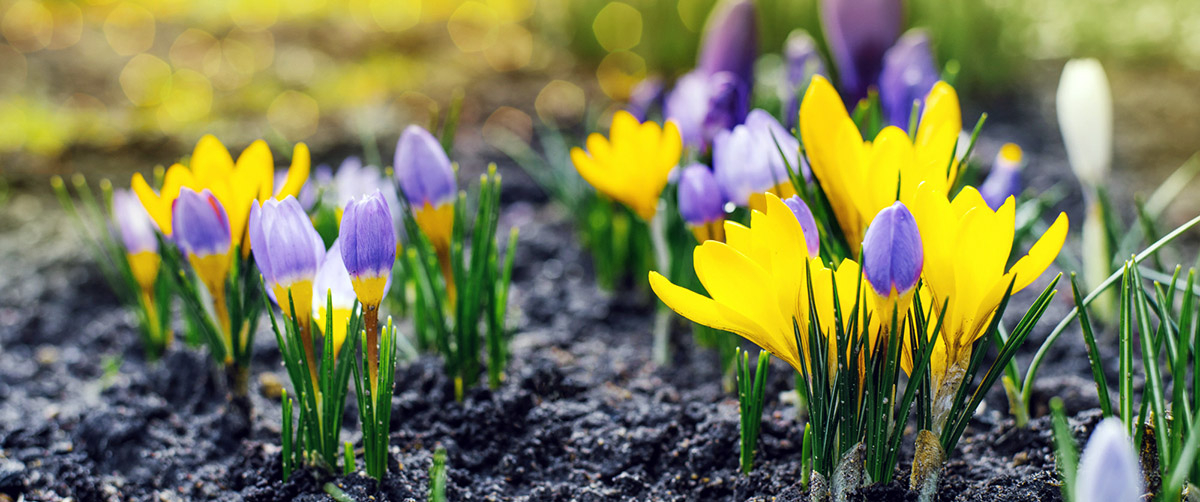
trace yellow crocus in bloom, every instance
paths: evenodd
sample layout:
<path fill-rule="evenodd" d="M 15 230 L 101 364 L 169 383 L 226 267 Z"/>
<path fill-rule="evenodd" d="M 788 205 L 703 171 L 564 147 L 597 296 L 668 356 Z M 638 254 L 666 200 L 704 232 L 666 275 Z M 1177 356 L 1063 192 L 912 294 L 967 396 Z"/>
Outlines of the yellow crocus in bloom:
<path fill-rule="evenodd" d="M 808 362 L 808 351 L 797 346 L 793 322 L 800 327 L 803 343 L 807 343 L 809 318 L 806 264 L 812 277 L 812 285 L 818 320 L 826 335 L 831 337 L 836 333 L 833 299 L 833 278 L 837 280 L 838 295 L 843 312 L 851 312 L 860 290 L 860 275 L 858 263 L 846 259 L 834 270 L 825 266 L 819 258 L 809 258 L 803 227 L 791 209 L 775 195 L 766 193 L 766 212 L 752 211 L 750 228 L 731 221 L 725 221 L 726 242 L 707 240 L 694 250 L 694 265 L 698 278 L 711 297 L 706 297 L 672 283 L 657 272 L 651 272 L 649 278 L 652 289 L 668 307 L 696 323 L 738 334 L 802 371 L 802 359 Z M 835 344 L 830 340 L 830 371 L 837 370 Z M 865 308 L 860 311 L 864 319 L 868 314 L 870 302 L 862 302 Z"/>
<path fill-rule="evenodd" d="M 171 207 L 181 188 L 186 187 L 197 190 L 209 189 L 227 211 L 231 230 L 231 243 L 243 243 L 243 254 L 248 253 L 249 243 L 245 238 L 251 203 L 255 200 L 264 201 L 273 196 L 280 200 L 289 195 L 297 196 L 308 177 L 311 165 L 308 147 L 303 142 L 295 145 L 291 164 L 284 186 L 276 193 L 274 189 L 274 161 L 269 148 L 264 140 L 257 140 L 244 150 L 235 162 L 226 147 L 213 135 L 204 135 L 193 150 L 189 166 L 174 164 L 166 172 L 161 190 L 156 193 L 139 172 L 134 174 L 131 184 L 133 190 L 161 231 L 168 236 L 172 235 Z"/>
<path fill-rule="evenodd" d="M 964 187 L 951 202 L 937 183 L 922 185 L 914 197 L 912 211 L 921 235 L 925 257 L 924 284 L 921 293 L 926 310 L 932 308 L 931 325 L 942 315 L 942 304 L 947 301 L 942 331 L 934 347 L 930 362 L 935 394 L 934 417 L 935 433 L 939 433 L 946 417 L 939 415 L 938 404 L 949 399 L 961 383 L 975 343 L 984 333 L 1011 282 L 1014 294 L 1028 286 L 1046 270 L 1061 250 L 1068 230 L 1068 218 L 1062 212 L 1050 227 L 1012 267 L 1005 270 L 1012 249 L 1015 230 L 1015 199 L 1011 196 L 994 212 L 974 187 Z M 907 373 L 912 371 L 912 348 L 906 344 L 901 364 Z"/>
<path fill-rule="evenodd" d="M 878 212 L 898 200 L 909 206 L 919 184 L 929 182 L 949 192 L 958 176 L 958 161 L 952 162 L 956 141 L 962 129 L 960 107 L 955 89 L 944 82 L 937 82 L 925 100 L 925 106 L 913 141 L 905 131 L 893 126 L 886 127 L 871 141 L 864 141 L 835 89 L 824 77 L 816 76 L 809 85 L 800 108 L 800 134 L 813 173 L 821 183 L 852 252 L 857 254 L 866 228 Z"/>
<path fill-rule="evenodd" d="M 586 141 L 587 151 L 574 147 L 571 152 L 571 158 L 580 175 L 598 191 L 628 207 L 646 221 L 650 221 L 655 214 L 658 200 L 668 181 L 668 175 L 678 163 L 682 152 L 682 139 L 674 122 L 667 122 L 664 128 L 653 122 L 640 123 L 632 114 L 621 110 L 614 115 L 608 139 L 597 133 L 591 134 Z"/>

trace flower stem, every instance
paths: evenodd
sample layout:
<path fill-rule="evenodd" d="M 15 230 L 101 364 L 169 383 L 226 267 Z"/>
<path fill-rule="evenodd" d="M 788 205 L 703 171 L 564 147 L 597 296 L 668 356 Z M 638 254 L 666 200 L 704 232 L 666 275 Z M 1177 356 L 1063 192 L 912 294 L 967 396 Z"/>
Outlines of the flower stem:
<path fill-rule="evenodd" d="M 666 206 L 660 199 L 655 215 L 650 223 L 651 238 L 657 269 L 662 273 L 669 273 L 670 261 L 670 251 L 668 247 L 666 236 Z M 656 302 L 656 308 L 653 329 L 653 360 L 660 365 L 665 365 L 670 363 L 669 330 L 670 313 L 661 302 Z"/>
<path fill-rule="evenodd" d="M 364 328 L 366 335 L 366 344 L 367 368 L 370 380 L 371 392 L 372 396 L 376 395 L 379 366 L 378 327 L 378 306 L 367 306 L 363 311 Z"/>

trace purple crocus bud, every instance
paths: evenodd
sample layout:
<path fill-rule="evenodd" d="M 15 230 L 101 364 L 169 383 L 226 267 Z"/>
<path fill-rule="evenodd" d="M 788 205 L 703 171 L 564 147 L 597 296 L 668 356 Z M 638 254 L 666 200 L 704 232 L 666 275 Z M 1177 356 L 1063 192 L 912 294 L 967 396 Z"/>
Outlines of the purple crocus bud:
<path fill-rule="evenodd" d="M 301 325 L 306 326 L 310 317 L 313 281 L 318 269 L 326 254 L 323 241 L 298 200 L 290 195 L 281 200 L 270 199 L 260 204 L 257 200 L 252 204 L 248 224 L 249 235 L 255 261 L 262 275 L 269 294 L 286 316 L 291 317 L 293 310 Z M 286 301 L 290 296 L 291 302 Z"/>
<path fill-rule="evenodd" d="M 854 103 L 867 96 L 867 89 L 877 81 L 881 68 L 883 55 L 893 44 L 900 34 L 903 20 L 904 5 L 902 0 L 821 0 L 820 7 L 821 24 L 836 66 L 846 102 Z"/>
<path fill-rule="evenodd" d="M 119 190 L 113 193 L 112 208 L 112 215 L 133 276 L 143 291 L 152 291 L 161 263 L 161 258 L 158 253 L 158 243 L 155 224 L 135 194 L 128 190 Z"/>
<path fill-rule="evenodd" d="M 632 90 L 629 101 L 625 109 L 641 122 L 644 121 L 651 110 L 662 106 L 663 97 L 665 88 L 662 80 L 656 77 L 649 77 L 639 82 Z"/>
<path fill-rule="evenodd" d="M 914 217 L 904 204 L 898 201 L 877 213 L 864 236 L 862 247 L 862 261 L 863 273 L 875 294 L 882 313 L 890 322 L 892 308 L 896 308 L 902 318 L 908 307 L 907 303 L 922 273 L 924 258 L 921 238 Z"/>
<path fill-rule="evenodd" d="M 819 254 L 820 237 L 815 219 L 810 209 L 804 201 L 796 194 L 782 201 L 789 207 L 789 208 L 800 223 L 804 234 L 808 255 L 811 258 L 816 258 Z"/>
<path fill-rule="evenodd" d="M 1008 197 L 1018 195 L 1022 189 L 1021 182 L 1021 170 L 1023 163 L 1023 154 L 1020 147 L 1012 143 L 1007 143 L 1001 147 L 997 155 L 992 168 L 985 180 L 979 187 L 980 194 L 990 207 L 994 210 L 998 210 Z"/>
<path fill-rule="evenodd" d="M 771 191 L 784 196 L 791 195 L 791 183 L 787 167 L 798 169 L 806 178 L 810 175 L 808 168 L 799 157 L 799 141 L 765 110 L 755 109 L 748 114 L 744 124 L 736 126 L 732 130 L 719 132 L 714 139 L 713 154 L 714 173 L 725 199 L 741 207 L 749 207 L 752 195 Z"/>
<path fill-rule="evenodd" d="M 827 75 L 825 66 L 815 41 L 808 32 L 802 29 L 797 29 L 790 34 L 785 44 L 784 53 L 786 68 L 786 74 L 780 92 L 780 98 L 784 105 L 784 122 L 790 130 L 797 123 L 800 98 L 805 92 L 812 77 L 816 75 Z"/>
<path fill-rule="evenodd" d="M 921 101 L 921 107 L 917 113 L 918 118 L 924 105 L 923 101 L 940 77 L 933 53 L 929 35 L 924 29 L 914 29 L 906 33 L 884 55 L 883 65 L 879 80 L 879 97 L 885 117 L 891 125 L 907 130 L 914 101 Z"/>
<path fill-rule="evenodd" d="M 449 159 L 438 140 L 420 126 L 410 125 L 403 132 L 398 142 L 394 160 L 395 174 L 401 188 L 412 205 L 416 208 L 427 206 L 434 207 L 453 201 L 457 192 L 453 168 Z"/>
<path fill-rule="evenodd" d="M 1107 418 L 1100 422 L 1093 432 L 1082 454 L 1075 481 L 1075 501 L 1100 500 L 1118 502 L 1135 502 L 1143 500 L 1142 474 L 1136 450 L 1119 418 Z"/>
<path fill-rule="evenodd" d="M 705 165 L 694 163 L 680 170 L 678 178 L 678 205 L 680 213 L 684 220 L 691 227 L 699 243 L 708 240 L 723 240 L 722 223 L 725 214 L 723 207 L 725 202 L 712 171 Z"/>
<path fill-rule="evenodd" d="M 197 275 L 214 294 L 223 293 L 225 277 L 230 265 L 231 236 L 230 223 L 225 209 L 211 191 L 206 189 L 198 193 L 190 188 L 183 187 L 172 205 L 173 238 L 182 253 L 190 262 Z"/>
<path fill-rule="evenodd" d="M 750 89 L 729 72 L 720 72 L 709 76 L 710 96 L 707 113 L 704 119 L 702 131 L 706 143 L 710 142 L 720 131 L 728 130 L 744 121 L 747 115 L 748 99 Z"/>
<path fill-rule="evenodd" d="M 342 256 L 340 240 L 335 240 L 320 267 L 313 282 L 312 311 L 313 322 L 319 330 L 325 331 L 331 316 L 333 329 L 326 333 L 334 344 L 335 354 L 339 351 L 346 336 L 347 326 L 357 297 L 354 286 Z M 384 296 L 390 284 L 390 279 L 385 285 Z M 328 310 L 332 302 L 332 312 Z"/>
<path fill-rule="evenodd" d="M 353 200 L 345 207 L 340 226 L 339 236 L 342 257 L 358 298 L 365 308 L 377 308 L 383 298 L 396 256 L 396 239 L 390 210 L 382 194 L 377 191 L 372 195 Z"/>
<path fill-rule="evenodd" d="M 723 0 L 715 6 L 706 22 L 703 39 L 696 69 L 704 74 L 711 75 L 721 72 L 729 72 L 735 77 L 742 87 L 749 89 L 753 87 L 753 71 L 757 56 L 757 20 L 754 3 L 750 0 Z"/>

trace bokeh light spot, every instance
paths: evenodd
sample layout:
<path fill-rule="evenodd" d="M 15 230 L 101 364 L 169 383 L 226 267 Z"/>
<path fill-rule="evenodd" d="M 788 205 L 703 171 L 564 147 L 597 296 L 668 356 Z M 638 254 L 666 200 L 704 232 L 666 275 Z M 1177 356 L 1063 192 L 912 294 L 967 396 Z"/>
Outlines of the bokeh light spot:
<path fill-rule="evenodd" d="M 310 96 L 298 91 L 290 90 L 282 93 L 271 103 L 267 111 L 267 119 L 272 128 L 283 136 L 289 141 L 298 141 L 308 138 L 316 132 L 319 121 L 320 111 L 318 102 Z"/>
<path fill-rule="evenodd" d="M 13 47 L 22 52 L 33 52 L 47 47 L 51 42 L 53 35 L 54 21 L 51 13 L 41 2 L 30 0 L 18 0 L 9 7 L 0 23 L 0 32 Z"/>
<path fill-rule="evenodd" d="M 128 56 L 147 51 L 153 44 L 155 36 L 155 20 L 152 14 L 144 8 L 131 2 L 123 2 L 115 7 L 106 18 L 103 29 L 106 38 L 109 44 L 118 55 Z"/>
<path fill-rule="evenodd" d="M 564 80 L 554 80 L 545 86 L 539 93 L 535 100 L 535 111 L 542 122 L 560 127 L 568 127 L 581 121 L 585 111 L 586 101 L 584 92 L 579 86 Z"/>
<path fill-rule="evenodd" d="M 477 1 L 468 1 L 460 5 L 451 16 L 447 22 L 447 28 L 454 43 L 462 52 L 476 52 L 484 50 L 496 43 L 499 31 L 497 12 L 491 7 Z"/>
<path fill-rule="evenodd" d="M 14 91 L 23 87 L 27 77 L 28 65 L 27 61 L 24 55 L 16 49 L 11 46 L 4 44 L 0 44 L 0 67 L 5 70 L 0 72 L 0 90 L 5 90 Z"/>
<path fill-rule="evenodd" d="M 679 17 L 687 29 L 693 32 L 701 32 L 711 4 L 702 0 L 679 0 L 677 4 L 677 10 Z"/>
<path fill-rule="evenodd" d="M 53 20 L 52 38 L 46 48 L 52 50 L 60 50 L 74 46 L 81 39 L 83 28 L 83 19 L 81 10 L 74 3 L 66 2 L 56 2 L 47 4 Z"/>
<path fill-rule="evenodd" d="M 263 30 L 271 27 L 277 21 L 280 9 L 279 0 L 233 0 L 229 6 L 229 13 L 235 24 L 247 30 L 254 31 Z"/>
<path fill-rule="evenodd" d="M 213 93 L 211 84 L 208 78 L 202 74 L 193 70 L 181 69 L 173 74 L 171 86 L 160 107 L 160 123 L 163 112 L 172 121 L 182 123 L 189 123 L 198 121 L 207 117 L 211 109 Z"/>
<path fill-rule="evenodd" d="M 634 86 L 646 77 L 646 63 L 642 57 L 629 51 L 612 52 L 605 57 L 597 67 L 597 78 L 602 91 L 612 99 L 623 102 L 627 101 Z"/>
<path fill-rule="evenodd" d="M 380 29 L 390 32 L 398 32 L 406 30 L 416 25 L 421 18 L 422 6 L 420 0 L 369 0 L 369 11 L 374 22 Z"/>
<path fill-rule="evenodd" d="M 613 52 L 631 49 L 639 44 L 642 35 L 643 25 L 642 15 L 637 9 L 625 3 L 619 2 L 611 2 L 598 12 L 593 23 L 593 31 L 597 41 L 606 51 Z"/>
<path fill-rule="evenodd" d="M 178 68 L 185 68 L 200 72 L 208 76 L 216 75 L 221 70 L 221 44 L 217 39 L 207 32 L 196 28 L 191 28 L 186 30 L 176 38 L 169 51 L 169 58 L 172 65 Z"/>
<path fill-rule="evenodd" d="M 521 110 L 507 106 L 501 106 L 492 113 L 483 124 L 481 133 L 486 143 L 505 152 L 516 146 L 513 142 L 529 143 L 532 138 L 533 122 L 531 117 Z"/>
<path fill-rule="evenodd" d="M 527 66 L 531 61 L 533 49 L 533 35 L 520 24 L 509 24 L 500 25 L 497 43 L 486 49 L 484 55 L 489 65 L 496 71 L 513 71 Z"/>
<path fill-rule="evenodd" d="M 487 4 L 493 8 L 497 14 L 500 22 L 514 23 L 519 22 L 529 17 L 534 12 L 535 0 L 487 0 Z"/>
<path fill-rule="evenodd" d="M 125 66 L 121 72 L 119 78 L 122 89 L 129 100 L 137 106 L 153 106 L 159 104 L 170 90 L 171 82 L 171 68 L 166 62 L 154 56 L 147 54 L 139 54 L 131 59 Z"/>

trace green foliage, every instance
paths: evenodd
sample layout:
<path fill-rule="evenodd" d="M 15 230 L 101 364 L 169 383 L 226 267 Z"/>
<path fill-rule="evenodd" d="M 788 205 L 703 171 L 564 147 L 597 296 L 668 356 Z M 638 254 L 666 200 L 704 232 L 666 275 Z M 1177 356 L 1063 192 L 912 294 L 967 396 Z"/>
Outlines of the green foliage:
<path fill-rule="evenodd" d="M 432 463 L 429 472 L 429 483 L 430 489 L 429 502 L 446 502 L 446 496 L 447 469 L 446 464 L 446 452 L 445 448 L 439 445 L 435 451 Z"/>
<path fill-rule="evenodd" d="M 1063 401 L 1058 397 L 1053 397 L 1050 402 L 1055 445 L 1055 459 L 1061 482 L 1061 491 L 1064 502 L 1073 502 L 1074 490 L 1079 454 L 1074 437 L 1070 430 L 1064 410 Z"/>
<path fill-rule="evenodd" d="M 479 356 L 486 346 L 488 382 L 495 389 L 503 379 L 508 356 L 508 335 L 505 320 L 517 232 L 511 232 L 504 262 L 500 263 L 499 244 L 496 238 L 499 213 L 500 178 L 493 164 L 487 174 L 481 177 L 477 209 L 473 219 L 467 220 L 466 195 L 461 192 L 454 208 L 454 226 L 451 238 L 449 257 L 451 274 L 458 296 L 455 302 L 450 301 L 435 251 L 417 225 L 409 202 L 401 190 L 398 194 L 400 198 L 410 245 L 415 250 L 408 253 L 407 260 L 416 284 L 414 321 L 419 346 L 431 342 L 443 356 L 447 372 L 455 379 L 456 398 L 462 400 L 464 385 L 475 385 L 484 366 Z"/>
<path fill-rule="evenodd" d="M 766 377 L 769 370 L 770 354 L 764 350 L 759 352 L 756 369 L 752 371 L 749 362 L 749 354 L 739 349 L 735 355 L 737 363 L 737 380 L 740 418 L 740 458 L 741 468 L 744 474 L 749 474 L 753 468 L 754 458 L 757 448 L 758 438 L 761 425 L 765 388 Z"/>
<path fill-rule="evenodd" d="M 293 431 L 291 422 L 292 404 L 290 399 L 284 398 L 284 425 L 285 462 L 288 449 L 298 449 L 308 463 L 321 466 L 331 471 L 337 467 L 341 426 L 349 376 L 354 365 L 357 337 L 348 335 L 362 330 L 362 321 L 359 305 L 355 302 L 347 331 L 347 338 L 337 353 L 328 338 L 322 346 L 319 364 L 308 359 L 305 336 L 294 312 L 284 318 L 282 331 L 272 308 L 267 309 L 282 357 L 293 387 L 296 391 L 299 408 L 298 426 Z M 333 333 L 333 316 L 327 316 L 325 333 Z M 327 297 L 327 312 L 332 312 L 332 294 Z M 316 368 L 316 376 L 309 371 Z M 290 470 L 285 467 L 285 478 Z"/>
<path fill-rule="evenodd" d="M 377 480 L 382 480 L 387 471 L 388 450 L 396 359 L 396 341 L 398 333 L 389 316 L 386 324 L 379 334 L 379 366 L 373 373 L 370 368 L 360 367 L 369 364 L 364 354 L 361 362 L 351 357 L 358 406 L 362 428 L 365 468 L 369 476 Z M 365 330 L 359 335 L 365 351 L 367 343 L 375 343 Z M 357 329 L 347 333 L 360 333 Z M 372 381 L 372 372 L 377 379 Z"/>

